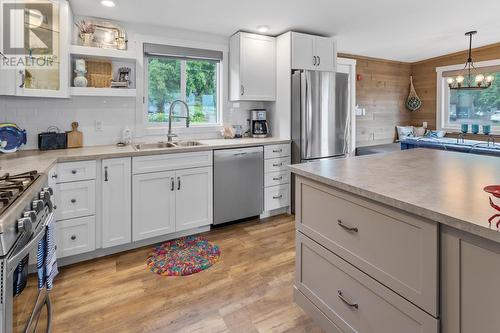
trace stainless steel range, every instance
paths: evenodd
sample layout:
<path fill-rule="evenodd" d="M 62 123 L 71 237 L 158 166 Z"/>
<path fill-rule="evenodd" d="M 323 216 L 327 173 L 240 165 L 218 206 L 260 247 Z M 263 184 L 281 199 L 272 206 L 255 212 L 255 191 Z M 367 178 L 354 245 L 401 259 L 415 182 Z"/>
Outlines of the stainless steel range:
<path fill-rule="evenodd" d="M 37 257 L 38 243 L 46 236 L 46 224 L 53 216 L 53 208 L 52 200 L 53 190 L 47 186 L 47 176 L 33 171 L 21 174 L 15 175 L 6 174 L 0 177 L 0 296 L 0 333 L 17 332 L 49 332 L 51 324 L 51 303 L 45 288 L 38 288 L 38 278 L 36 274 L 28 275 L 28 264 L 36 262 Z"/>

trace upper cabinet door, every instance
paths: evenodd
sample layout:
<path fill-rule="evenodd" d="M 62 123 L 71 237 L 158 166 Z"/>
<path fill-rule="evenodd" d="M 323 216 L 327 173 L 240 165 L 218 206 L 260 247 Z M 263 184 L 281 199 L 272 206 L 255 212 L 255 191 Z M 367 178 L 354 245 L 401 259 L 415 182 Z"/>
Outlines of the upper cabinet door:
<path fill-rule="evenodd" d="M 247 33 L 237 33 L 231 37 L 230 46 L 230 99 L 233 101 L 245 100 L 252 101 L 274 101 L 276 97 L 276 41 L 274 37 L 271 37 Z"/>
<path fill-rule="evenodd" d="M 123 244 L 131 243 L 131 216 L 132 212 L 131 201 L 132 191 L 131 184 L 131 157 L 119 158 L 107 159 L 102 161 L 102 171 L 101 175 L 102 183 L 102 247 L 105 248 Z"/>
<path fill-rule="evenodd" d="M 336 52 L 335 41 L 333 38 L 329 38 L 293 32 L 292 35 L 292 69 L 314 70 L 329 71 L 335 71 L 336 59 L 337 57 Z"/>
<path fill-rule="evenodd" d="M 292 69 L 297 69 L 316 70 L 317 61 L 316 57 L 315 40 L 316 36 L 305 34 L 292 32 Z"/>
<path fill-rule="evenodd" d="M 336 71 L 336 57 L 337 59 L 336 52 L 335 41 L 330 38 L 320 37 L 316 37 L 316 54 L 318 62 L 317 63 L 316 69 L 324 71 Z"/>
<path fill-rule="evenodd" d="M 176 171 L 176 232 L 191 229 L 198 227 L 212 224 L 213 220 L 213 180 L 211 167 L 199 168 L 180 170 Z"/>
<path fill-rule="evenodd" d="M 9 25 L 9 34 L 2 33 L 0 37 L 2 50 L 15 66 L 8 66 L 6 74 L 0 77 L 0 94 L 33 97 L 68 97 L 69 83 L 69 47 L 70 39 L 69 32 L 71 28 L 70 19 L 70 9 L 67 1 L 59 0 L 52 1 L 46 0 L 41 0 L 36 2 L 24 3 L 18 1 L 3 7 L 2 17 L 8 17 L 11 22 L 2 26 Z M 7 40 L 2 38 L 8 36 Z"/>

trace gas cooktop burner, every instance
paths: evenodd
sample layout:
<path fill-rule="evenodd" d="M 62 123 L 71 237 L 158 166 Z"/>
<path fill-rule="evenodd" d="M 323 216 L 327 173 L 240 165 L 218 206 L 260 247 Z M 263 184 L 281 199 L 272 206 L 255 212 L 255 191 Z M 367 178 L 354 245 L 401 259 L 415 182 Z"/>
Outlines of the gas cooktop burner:
<path fill-rule="evenodd" d="M 35 181 L 39 175 L 37 171 L 31 171 L 15 175 L 5 174 L 2 176 L 0 176 L 0 215 Z"/>

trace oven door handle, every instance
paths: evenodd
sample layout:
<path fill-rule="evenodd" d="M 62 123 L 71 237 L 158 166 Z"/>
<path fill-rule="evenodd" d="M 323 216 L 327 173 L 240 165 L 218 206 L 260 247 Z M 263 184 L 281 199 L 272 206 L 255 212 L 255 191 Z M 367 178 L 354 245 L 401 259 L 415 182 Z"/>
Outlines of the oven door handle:
<path fill-rule="evenodd" d="M 38 242 L 44 237 L 45 233 L 45 227 L 42 227 L 40 230 L 22 249 L 7 260 L 7 270 L 10 274 L 12 270 L 16 268 L 20 260 L 26 256 L 26 255 L 32 251 L 34 245 L 38 247 Z"/>

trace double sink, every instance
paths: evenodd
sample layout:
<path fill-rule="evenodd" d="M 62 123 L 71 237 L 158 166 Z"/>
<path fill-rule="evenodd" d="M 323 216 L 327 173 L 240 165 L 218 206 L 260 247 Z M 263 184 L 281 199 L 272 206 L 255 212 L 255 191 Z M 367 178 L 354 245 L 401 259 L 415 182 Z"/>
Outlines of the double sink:
<path fill-rule="evenodd" d="M 178 141 L 176 142 L 163 142 L 149 143 L 145 143 L 135 144 L 134 147 L 137 151 L 160 150 L 162 149 L 179 148 L 192 147 L 201 146 L 205 145 L 205 144 L 198 141 Z"/>

